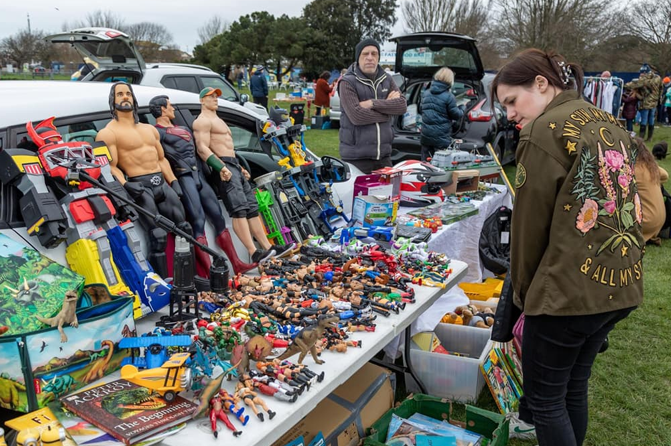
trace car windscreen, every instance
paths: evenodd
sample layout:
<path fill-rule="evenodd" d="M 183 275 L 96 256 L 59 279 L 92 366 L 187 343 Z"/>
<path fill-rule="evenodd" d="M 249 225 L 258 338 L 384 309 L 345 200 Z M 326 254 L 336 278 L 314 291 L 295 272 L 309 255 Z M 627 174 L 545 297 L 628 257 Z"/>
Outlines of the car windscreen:
<path fill-rule="evenodd" d="M 427 46 L 405 49 L 401 57 L 401 62 L 402 72 L 407 76 L 412 75 L 414 73 L 418 74 L 433 73 L 443 67 L 449 67 L 455 71 L 476 73 L 478 70 L 478 65 L 473 55 L 469 50 L 456 47 L 442 47 L 433 49 Z"/>

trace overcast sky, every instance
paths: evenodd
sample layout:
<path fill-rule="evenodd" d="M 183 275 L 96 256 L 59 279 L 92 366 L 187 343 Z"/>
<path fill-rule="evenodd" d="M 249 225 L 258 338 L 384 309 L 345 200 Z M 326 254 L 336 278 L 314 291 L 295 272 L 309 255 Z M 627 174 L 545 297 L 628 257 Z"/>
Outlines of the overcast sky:
<path fill-rule="evenodd" d="M 240 16 L 264 10 L 277 17 L 283 14 L 291 16 L 300 16 L 304 7 L 310 0 L 219 0 L 109 0 L 105 1 L 97 0 L 0 0 L 0 39 L 10 36 L 27 27 L 27 15 L 30 14 L 30 22 L 32 30 L 41 30 L 47 32 L 60 32 L 63 22 L 72 23 L 79 20 L 83 20 L 88 13 L 98 10 L 112 10 L 129 23 L 148 21 L 166 26 L 173 35 L 173 40 L 181 49 L 190 53 L 199 40 L 197 30 L 208 20 L 210 15 L 220 15 L 224 21 L 235 22 Z M 397 12 L 397 23 L 393 29 L 394 35 L 402 33 L 400 7 Z"/>

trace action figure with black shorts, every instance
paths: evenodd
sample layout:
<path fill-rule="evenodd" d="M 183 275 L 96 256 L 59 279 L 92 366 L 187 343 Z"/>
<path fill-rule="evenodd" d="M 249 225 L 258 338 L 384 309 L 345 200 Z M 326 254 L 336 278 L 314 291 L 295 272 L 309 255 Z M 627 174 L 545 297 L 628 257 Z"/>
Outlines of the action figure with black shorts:
<path fill-rule="evenodd" d="M 293 249 L 294 244 L 272 246 L 267 239 L 259 213 L 257 201 L 252 187 L 249 182 L 250 176 L 249 172 L 240 165 L 235 155 L 232 134 L 225 122 L 217 116 L 218 100 L 221 90 L 207 87 L 200 92 L 201 113 L 194 122 L 193 126 L 198 154 L 212 168 L 219 173 L 220 182 L 219 187 L 220 195 L 228 212 L 232 218 L 234 231 L 251 255 L 253 262 L 260 263 L 274 256 L 281 256 Z M 262 249 L 257 249 L 254 243 L 254 238 L 260 245 Z"/>
<path fill-rule="evenodd" d="M 230 233 L 226 226 L 225 219 L 215 192 L 205 179 L 203 174 L 198 168 L 196 149 L 193 136 L 189 129 L 185 127 L 175 125 L 171 122 L 175 117 L 175 110 L 170 101 L 168 96 L 162 95 L 151 99 L 149 103 L 150 111 L 157 120 L 155 126 L 160 134 L 160 141 L 173 172 L 177 178 L 183 192 L 182 201 L 197 241 L 207 246 L 205 231 L 206 216 L 214 227 L 217 243 L 227 255 L 235 273 L 243 273 L 256 267 L 255 263 L 245 263 L 239 258 L 233 244 Z M 205 277 L 209 276 L 210 259 L 208 254 L 196 247 L 195 251 L 197 260 L 196 266 L 198 275 Z"/>
<path fill-rule="evenodd" d="M 177 223 L 179 228 L 190 234 L 192 227 L 186 222 L 184 209 L 179 198 L 182 193 L 181 188 L 164 154 L 158 132 L 152 125 L 140 123 L 137 111 L 137 102 L 130 85 L 122 81 L 112 84 L 109 100 L 110 110 L 114 118 L 97 134 L 96 141 L 105 141 L 112 158 L 110 165 L 114 175 L 137 204 L 154 214 L 159 214 Z M 150 249 L 148 259 L 160 277 L 168 277 L 168 259 L 166 254 L 167 234 L 165 230 L 156 226 L 152 220 L 142 215 L 140 221 L 148 232 Z"/>

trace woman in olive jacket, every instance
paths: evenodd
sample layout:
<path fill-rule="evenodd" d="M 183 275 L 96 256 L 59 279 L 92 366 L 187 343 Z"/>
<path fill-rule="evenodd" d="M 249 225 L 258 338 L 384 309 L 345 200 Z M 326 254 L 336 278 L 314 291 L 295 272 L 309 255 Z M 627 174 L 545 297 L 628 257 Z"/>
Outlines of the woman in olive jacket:
<path fill-rule="evenodd" d="M 511 232 L 511 275 L 516 303 L 525 313 L 522 348 L 524 391 L 518 415 L 512 417 L 511 434 L 532 434 L 534 425 L 539 445 L 582 445 L 586 434 L 588 419 L 588 382 L 594 360 L 608 333 L 643 300 L 642 266 L 641 201 L 633 175 L 637 147 L 615 117 L 582 100 L 583 72 L 579 65 L 567 62 L 561 55 L 530 49 L 521 53 L 499 71 L 492 84 L 493 93 L 507 110 L 507 116 L 521 127 L 517 156 L 516 193 Z"/>

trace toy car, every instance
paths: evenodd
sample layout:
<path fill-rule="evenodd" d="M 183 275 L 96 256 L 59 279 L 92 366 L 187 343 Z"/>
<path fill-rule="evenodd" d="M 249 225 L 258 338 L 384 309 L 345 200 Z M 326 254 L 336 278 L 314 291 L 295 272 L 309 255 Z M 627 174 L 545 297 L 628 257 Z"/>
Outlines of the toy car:
<path fill-rule="evenodd" d="M 190 353 L 185 352 L 173 354 L 169 360 L 164 363 L 161 367 L 143 370 L 139 370 L 133 365 L 126 365 L 121 368 L 121 378 L 147 388 L 155 390 L 160 394 L 169 402 L 173 401 L 178 393 L 189 389 L 192 382 L 192 372 L 186 365 L 190 358 Z"/>

